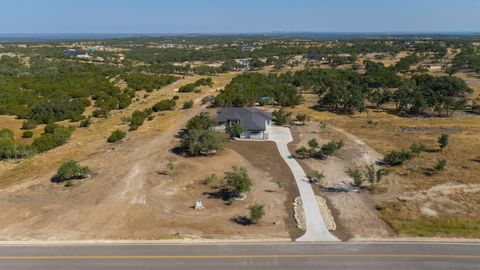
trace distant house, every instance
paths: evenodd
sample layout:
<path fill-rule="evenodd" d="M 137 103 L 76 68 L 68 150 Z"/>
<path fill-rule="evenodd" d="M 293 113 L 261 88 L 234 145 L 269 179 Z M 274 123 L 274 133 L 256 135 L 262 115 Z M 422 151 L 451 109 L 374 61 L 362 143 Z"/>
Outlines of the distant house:
<path fill-rule="evenodd" d="M 253 46 L 247 45 L 245 45 L 241 47 L 241 49 L 244 53 L 246 51 L 250 52 L 253 52 L 256 48 Z"/>
<path fill-rule="evenodd" d="M 247 69 L 251 68 L 250 67 L 251 60 L 249 59 L 241 59 L 240 58 L 239 63 L 243 68 Z"/>
<path fill-rule="evenodd" d="M 76 55 L 76 58 L 84 60 L 88 60 L 92 58 L 91 57 L 88 53 L 84 53 Z"/>
<path fill-rule="evenodd" d="M 233 123 L 238 123 L 242 127 L 243 131 L 239 138 L 264 139 L 268 139 L 268 129 L 272 124 L 272 115 L 259 109 L 251 108 L 234 107 L 232 108 L 222 108 L 217 111 L 216 121 L 216 125 L 215 129 L 220 131 L 225 130 L 227 126 Z"/>
<path fill-rule="evenodd" d="M 87 60 L 91 58 L 91 57 L 88 53 L 80 51 L 81 50 L 73 49 L 67 49 L 65 52 L 65 56 L 73 58 L 75 58 Z"/>
<path fill-rule="evenodd" d="M 265 96 L 263 97 L 261 97 L 257 99 L 257 103 L 260 105 L 267 105 L 276 104 L 276 103 L 273 97 Z"/>
<path fill-rule="evenodd" d="M 319 52 L 315 51 L 311 51 L 306 55 L 307 61 L 311 63 L 317 61 L 326 61 L 328 60 L 326 56 L 323 54 Z"/>
<path fill-rule="evenodd" d="M 80 54 L 81 54 L 81 52 L 76 50 L 77 49 L 68 49 L 64 52 L 65 56 L 71 57 L 75 57 Z"/>

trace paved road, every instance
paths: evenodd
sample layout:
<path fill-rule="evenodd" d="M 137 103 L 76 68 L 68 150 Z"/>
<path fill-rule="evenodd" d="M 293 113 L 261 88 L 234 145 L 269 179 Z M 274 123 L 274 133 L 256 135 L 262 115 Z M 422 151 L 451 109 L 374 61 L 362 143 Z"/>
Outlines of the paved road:
<path fill-rule="evenodd" d="M 81 270 L 100 269 L 111 270 L 169 269 L 180 270 L 217 270 L 260 269 L 290 269 L 294 270 L 305 269 L 333 269 L 337 270 L 344 269 L 394 270 L 399 269 L 450 270 L 469 269 L 476 270 L 480 269 L 480 244 L 400 243 L 342 243 L 338 242 L 308 243 L 291 242 L 290 243 L 254 244 L 157 244 L 109 244 L 77 245 L 0 245 L 0 269 L 11 270 L 27 269 L 44 270 L 60 269 L 65 270 Z"/>
<path fill-rule="evenodd" d="M 280 153 L 280 154 L 290 168 L 294 176 L 297 186 L 298 186 L 304 209 L 307 229 L 304 235 L 295 241 L 338 241 L 338 239 L 329 232 L 327 228 L 319 207 L 313 190 L 303 169 L 292 156 L 288 148 L 288 143 L 293 141 L 293 139 L 289 128 L 283 127 L 271 127 L 269 130 L 269 139 L 275 142 Z"/>

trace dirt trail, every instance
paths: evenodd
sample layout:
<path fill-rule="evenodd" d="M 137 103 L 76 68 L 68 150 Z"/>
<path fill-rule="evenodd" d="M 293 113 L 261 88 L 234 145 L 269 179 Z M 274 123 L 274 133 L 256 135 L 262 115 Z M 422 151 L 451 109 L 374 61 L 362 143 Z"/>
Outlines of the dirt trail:
<path fill-rule="evenodd" d="M 379 153 L 369 146 L 358 137 L 348 132 L 343 129 L 336 127 L 329 127 L 339 133 L 340 133 L 350 140 L 354 143 L 356 144 L 356 148 L 361 152 L 363 158 L 367 164 L 373 163 L 374 164 L 379 160 L 383 159 L 383 155 Z"/>

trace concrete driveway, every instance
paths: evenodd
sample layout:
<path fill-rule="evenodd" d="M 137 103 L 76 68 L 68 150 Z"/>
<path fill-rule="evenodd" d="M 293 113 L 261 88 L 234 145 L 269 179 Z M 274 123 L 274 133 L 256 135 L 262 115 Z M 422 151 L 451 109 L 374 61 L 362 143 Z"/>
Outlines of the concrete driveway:
<path fill-rule="evenodd" d="M 293 139 L 289 128 L 275 126 L 277 127 L 270 127 L 268 131 L 270 140 L 275 142 L 280 153 L 280 154 L 290 168 L 294 176 L 303 204 L 307 229 L 304 235 L 295 240 L 297 241 L 340 241 L 329 232 L 327 228 L 319 207 L 312 188 L 304 171 L 297 161 L 292 156 L 287 146 L 289 142 L 293 142 Z"/>

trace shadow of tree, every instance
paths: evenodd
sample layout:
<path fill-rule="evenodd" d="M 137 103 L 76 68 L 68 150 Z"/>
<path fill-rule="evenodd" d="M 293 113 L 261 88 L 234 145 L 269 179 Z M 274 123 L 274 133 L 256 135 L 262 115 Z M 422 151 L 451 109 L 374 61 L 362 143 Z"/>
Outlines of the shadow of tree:
<path fill-rule="evenodd" d="M 247 226 L 249 226 L 253 224 L 252 220 L 249 218 L 245 216 L 236 216 L 232 218 L 231 217 L 231 222 L 232 221 L 240 225 Z"/>
<path fill-rule="evenodd" d="M 56 175 L 49 180 L 53 183 L 63 183 L 69 180 L 82 180 L 87 178 L 89 176 L 74 176 L 70 178 L 66 179 Z"/>
<path fill-rule="evenodd" d="M 66 180 L 56 175 L 54 176 L 49 180 L 53 183 L 61 183 L 65 181 Z"/>
<path fill-rule="evenodd" d="M 216 191 L 210 192 L 204 192 L 203 195 L 205 195 L 210 199 L 220 199 L 224 201 L 231 201 L 235 195 L 228 189 L 223 188 Z"/>
<path fill-rule="evenodd" d="M 186 153 L 185 149 L 181 146 L 176 146 L 170 149 L 170 151 L 171 153 L 185 157 L 189 157 L 188 156 Z"/>

